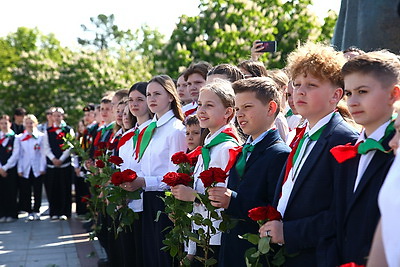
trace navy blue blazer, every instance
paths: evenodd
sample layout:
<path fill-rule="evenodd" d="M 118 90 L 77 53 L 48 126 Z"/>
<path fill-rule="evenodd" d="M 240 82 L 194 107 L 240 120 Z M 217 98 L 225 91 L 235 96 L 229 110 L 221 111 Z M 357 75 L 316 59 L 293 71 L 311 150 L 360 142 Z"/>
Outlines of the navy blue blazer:
<path fill-rule="evenodd" d="M 349 126 L 337 112 L 326 125 L 326 126 L 298 174 L 285 211 L 283 215 L 283 227 L 286 252 L 294 256 L 286 258 L 285 266 L 317 266 L 317 259 L 316 250 L 322 238 L 331 235 L 334 231 L 333 209 L 334 181 L 334 174 L 338 164 L 329 151 L 334 146 L 356 141 L 358 136 L 354 129 Z M 283 172 L 278 183 L 273 206 L 277 206 L 281 193 L 284 176 Z"/>
<path fill-rule="evenodd" d="M 246 250 L 254 245 L 246 240 L 239 239 L 238 235 L 242 235 L 246 233 L 251 233 L 258 234 L 259 225 L 248 218 L 248 210 L 260 206 L 265 206 L 272 203 L 275 189 L 280 174 L 290 152 L 290 148 L 282 141 L 277 130 L 271 130 L 261 141 L 256 144 L 253 151 L 247 161 L 245 171 L 242 178 L 240 178 L 234 166 L 230 171 L 229 178 L 227 187 L 236 192 L 236 197 L 232 197 L 229 206 L 225 211 L 232 219 L 239 220 L 235 227 L 222 235 L 218 266 L 246 266 L 244 255 Z"/>
<path fill-rule="evenodd" d="M 337 249 L 338 253 L 337 258 L 340 261 L 333 264 L 342 264 L 350 262 L 354 262 L 360 265 L 365 265 L 370 249 L 375 231 L 377 225 L 380 217 L 380 213 L 377 200 L 380 189 L 394 159 L 394 152 L 386 153 L 377 150 L 361 179 L 355 192 L 353 191 L 358 169 L 360 155 L 341 164 L 338 172 L 339 176 L 337 181 L 338 183 L 335 190 L 337 231 Z M 390 150 L 388 144 L 394 134 L 394 130 L 393 133 L 383 140 L 382 144 L 385 150 Z"/>

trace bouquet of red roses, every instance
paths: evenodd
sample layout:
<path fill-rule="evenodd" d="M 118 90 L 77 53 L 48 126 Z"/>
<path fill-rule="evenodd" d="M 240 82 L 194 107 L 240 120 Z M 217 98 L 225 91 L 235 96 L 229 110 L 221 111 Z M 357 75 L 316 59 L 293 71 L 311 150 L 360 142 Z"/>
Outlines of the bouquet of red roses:
<path fill-rule="evenodd" d="M 191 202 L 183 201 L 175 198 L 170 191 L 165 192 L 165 197 L 162 198 L 165 204 L 165 212 L 174 223 L 174 227 L 169 227 L 169 232 L 167 233 L 163 242 L 165 246 L 162 249 L 169 252 L 172 257 L 177 259 L 181 264 L 188 265 L 190 264 L 184 252 L 184 244 L 188 245 L 189 237 L 194 234 L 191 231 L 191 222 L 190 215 L 194 206 Z M 177 152 L 171 157 L 171 161 L 178 166 L 177 172 L 169 172 L 163 176 L 162 182 L 166 183 L 168 186 L 173 187 L 178 185 L 193 186 L 193 171 L 195 160 L 183 152 Z M 160 210 L 158 214 L 162 214 Z"/>
<path fill-rule="evenodd" d="M 284 255 L 284 251 L 283 247 L 275 253 L 274 249 L 270 247 L 271 236 L 266 236 L 261 238 L 258 234 L 247 233 L 240 237 L 247 240 L 258 247 L 249 248 L 245 253 L 246 263 L 247 266 L 260 266 L 259 260 L 262 255 L 265 255 L 268 266 L 282 266 L 285 260 Z M 252 209 L 248 211 L 248 217 L 259 224 L 260 227 L 268 221 L 281 220 L 282 218 L 281 214 L 272 206 L 268 205 L 268 206 L 257 207 Z M 269 262 L 270 258 L 269 256 L 270 252 L 273 252 L 272 259 L 271 263 Z"/>

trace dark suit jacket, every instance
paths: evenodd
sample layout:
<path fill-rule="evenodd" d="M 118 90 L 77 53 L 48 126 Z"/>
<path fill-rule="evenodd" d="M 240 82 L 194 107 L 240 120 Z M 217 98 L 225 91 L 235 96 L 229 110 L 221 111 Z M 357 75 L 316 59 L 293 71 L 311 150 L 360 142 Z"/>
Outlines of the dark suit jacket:
<path fill-rule="evenodd" d="M 285 245 L 288 254 L 296 254 L 295 256 L 286 258 L 285 266 L 317 266 L 317 261 L 316 250 L 322 238 L 333 233 L 334 229 L 333 210 L 333 200 L 334 172 L 338 165 L 336 161 L 329 151 L 333 147 L 340 144 L 345 144 L 356 140 L 358 135 L 343 119 L 338 113 L 335 113 L 326 126 L 298 174 L 285 211 L 283 215 L 283 225 Z M 274 201 L 275 208 L 280 198 L 284 174 L 283 172 L 278 183 Z"/>
<path fill-rule="evenodd" d="M 341 164 L 340 168 L 338 171 L 339 175 L 338 184 L 335 191 L 336 204 L 337 236 L 338 259 L 340 264 L 354 262 L 360 265 L 365 265 L 367 257 L 369 253 L 376 227 L 380 217 L 377 199 L 381 187 L 392 163 L 394 159 L 394 153 L 384 153 L 380 151 L 376 151 L 370 163 L 365 171 L 355 192 L 353 192 L 355 181 L 356 180 L 360 155 Z M 390 149 L 388 142 L 392 139 L 394 132 L 384 139 L 382 144 L 386 150 Z"/>
<path fill-rule="evenodd" d="M 272 203 L 274 193 L 277 181 L 289 154 L 290 149 L 281 139 L 277 130 L 271 130 L 260 142 L 256 144 L 254 149 L 247 161 L 244 175 L 240 179 L 234 166 L 230 171 L 228 183 L 228 188 L 236 192 L 236 197 L 232 197 L 229 206 L 225 211 L 232 219 L 239 219 L 237 225 L 232 229 L 222 235 L 221 245 L 218 266 L 246 266 L 244 255 L 246 250 L 253 245 L 246 240 L 239 239 L 238 235 L 242 235 L 246 233 L 251 233 L 258 234 L 259 225 L 248 218 L 248 210 L 260 206 L 265 206 Z"/>

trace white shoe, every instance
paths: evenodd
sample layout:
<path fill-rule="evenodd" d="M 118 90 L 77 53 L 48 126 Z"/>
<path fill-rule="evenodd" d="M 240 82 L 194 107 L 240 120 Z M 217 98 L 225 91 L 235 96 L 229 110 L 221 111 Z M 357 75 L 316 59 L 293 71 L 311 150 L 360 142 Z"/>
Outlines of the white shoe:
<path fill-rule="evenodd" d="M 39 213 L 35 212 L 33 214 L 33 219 L 36 220 L 40 220 L 40 216 Z"/>
<path fill-rule="evenodd" d="M 0 219 L 0 223 L 2 223 L 6 222 L 6 217 L 1 217 Z"/>
<path fill-rule="evenodd" d="M 61 215 L 60 218 L 60 220 L 67 220 L 68 219 L 66 215 Z"/>
<path fill-rule="evenodd" d="M 33 221 L 34 219 L 34 213 L 29 213 L 28 219 L 29 221 Z"/>

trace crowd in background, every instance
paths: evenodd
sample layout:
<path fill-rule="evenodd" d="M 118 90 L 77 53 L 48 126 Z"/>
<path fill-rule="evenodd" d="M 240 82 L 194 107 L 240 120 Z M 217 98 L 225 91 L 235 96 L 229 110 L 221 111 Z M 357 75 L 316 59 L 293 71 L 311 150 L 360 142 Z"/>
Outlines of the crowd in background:
<path fill-rule="evenodd" d="M 158 75 L 147 81 L 135 82 L 131 88 L 108 92 L 98 103 L 88 103 L 82 110 L 84 115 L 76 127 L 66 124 L 63 107 L 50 107 L 46 112 L 47 121 L 40 124 L 34 114 L 28 114 L 24 108 L 17 108 L 12 119 L 6 115 L 0 116 L 0 222 L 14 222 L 20 212 L 27 212 L 29 221 L 39 220 L 43 185 L 49 204 L 48 214 L 51 220 L 68 220 L 72 215 L 72 199 L 75 199 L 75 212 L 82 219 L 88 212 L 87 199 L 93 197 L 87 177 L 96 165 L 96 152 L 102 142 L 113 144 L 112 155 L 122 158 L 121 171 L 132 169 L 139 178 L 119 185 L 127 191 L 141 190 L 141 199 L 129 200 L 129 207 L 140 216 L 130 228 L 115 239 L 111 234 L 111 220 L 107 214 L 99 214 L 99 220 L 86 222 L 89 231 L 94 223 L 101 228 L 97 235 L 108 257 L 98 263 L 113 266 L 170 266 L 174 264 L 170 255 L 161 249 L 166 235 L 165 228 L 174 224 L 164 213 L 155 222 L 157 211 L 164 211 L 163 193 L 170 190 L 176 199 L 193 203 L 193 212 L 207 217 L 207 208 L 194 197 L 208 192 L 211 203 L 229 216 L 239 219 L 239 223 L 228 232 L 217 231 L 210 239 L 211 255 L 218 260 L 218 266 L 246 266 L 244 253 L 252 244 L 237 237 L 250 232 L 270 237 L 275 246 L 284 245 L 289 255 L 284 266 L 337 266 L 352 262 L 360 265 L 381 266 L 400 266 L 398 230 L 394 230 L 398 205 L 392 196 L 398 195 L 399 157 L 394 156 L 399 144 L 400 124 L 395 115 L 395 102 L 400 99 L 400 62 L 397 56 L 386 51 L 364 52 L 355 48 L 340 53 L 328 46 L 313 44 L 303 45 L 289 55 L 286 69 L 267 70 L 259 60 L 263 43 L 253 42 L 252 59 L 243 61 L 236 66 L 227 63 L 213 66 L 206 62 L 195 62 L 177 77 Z M 171 156 L 180 151 L 200 153 L 193 172 L 194 186 L 179 185 L 170 187 L 162 181 L 165 174 L 178 168 L 171 161 Z M 283 219 L 266 222 L 261 228 L 247 217 L 247 211 L 254 207 L 272 205 L 281 213 Z M 212 167 L 230 171 L 228 180 L 210 189 L 201 182 L 200 173 Z M 193 266 L 203 265 L 197 258 L 204 257 L 204 252 L 195 241 L 185 245 L 185 253 Z M 84 160 L 63 145 L 67 135 L 74 136 L 91 158 Z M 233 157 L 231 151 L 240 146 L 242 151 Z M 193 224 L 193 232 L 198 233 L 203 227 Z M 218 229 L 220 221 L 214 219 L 213 224 Z"/>

